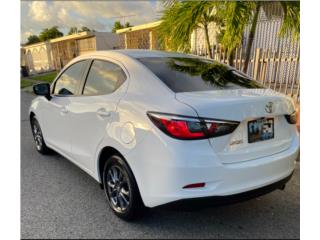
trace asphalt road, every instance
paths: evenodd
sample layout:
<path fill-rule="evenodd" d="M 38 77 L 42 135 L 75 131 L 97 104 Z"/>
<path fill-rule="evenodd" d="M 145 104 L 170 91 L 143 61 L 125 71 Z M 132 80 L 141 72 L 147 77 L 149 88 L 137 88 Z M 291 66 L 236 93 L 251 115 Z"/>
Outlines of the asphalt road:
<path fill-rule="evenodd" d="M 299 228 L 300 222 L 299 208 L 300 204 L 300 168 L 298 163 L 296 172 L 284 191 L 279 190 L 264 196 L 245 202 L 227 206 L 214 207 L 195 211 L 183 211 L 175 209 L 156 209 L 149 211 L 146 217 L 135 223 L 127 223 L 114 216 L 106 203 L 103 192 L 95 180 L 63 157 L 57 154 L 43 156 L 37 153 L 34 147 L 27 112 L 30 102 L 34 96 L 28 93 L 21 92 L 21 238 L 281 238 L 299 238 L 300 232 Z"/>

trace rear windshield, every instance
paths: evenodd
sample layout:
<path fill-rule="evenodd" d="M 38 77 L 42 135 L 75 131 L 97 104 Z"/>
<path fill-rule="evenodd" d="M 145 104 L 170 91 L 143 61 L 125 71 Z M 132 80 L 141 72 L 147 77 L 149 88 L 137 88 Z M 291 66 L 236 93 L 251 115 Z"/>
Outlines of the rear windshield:
<path fill-rule="evenodd" d="M 188 92 L 199 91 L 222 90 L 231 89 L 254 88 L 264 88 L 260 84 L 247 76 L 223 64 L 213 61 L 195 58 L 151 57 L 153 58 L 138 58 L 138 60 L 148 68 L 174 92 Z"/>

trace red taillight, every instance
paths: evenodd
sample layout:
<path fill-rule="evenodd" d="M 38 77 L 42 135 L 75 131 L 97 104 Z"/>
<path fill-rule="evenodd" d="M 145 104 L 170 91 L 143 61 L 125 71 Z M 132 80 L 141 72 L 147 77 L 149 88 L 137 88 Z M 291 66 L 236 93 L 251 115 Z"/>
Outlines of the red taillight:
<path fill-rule="evenodd" d="M 179 120 L 175 120 L 161 119 L 161 121 L 163 125 L 170 135 L 180 138 L 187 139 L 199 138 L 204 137 L 204 133 L 202 130 L 200 124 L 198 129 L 195 131 L 191 132 L 190 127 L 189 129 L 188 123 L 187 121 Z"/>
<path fill-rule="evenodd" d="M 161 130 L 168 135 L 174 138 L 185 140 L 189 140 L 209 138 L 214 137 L 220 136 L 231 133 L 237 127 L 239 123 L 235 122 L 215 120 L 206 119 L 194 117 L 190 117 L 175 115 L 159 113 L 148 112 L 147 114 L 153 123 Z"/>
<path fill-rule="evenodd" d="M 193 183 L 195 184 L 190 184 L 183 187 L 183 189 L 198 188 L 200 188 L 205 187 L 205 183 Z"/>

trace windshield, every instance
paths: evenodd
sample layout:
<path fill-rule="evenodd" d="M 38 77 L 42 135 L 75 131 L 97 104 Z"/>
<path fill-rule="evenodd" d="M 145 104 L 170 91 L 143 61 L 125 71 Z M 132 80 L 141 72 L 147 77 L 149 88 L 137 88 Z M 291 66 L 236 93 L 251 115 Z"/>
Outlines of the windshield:
<path fill-rule="evenodd" d="M 223 64 L 217 62 L 204 59 L 195 58 L 167 57 L 154 57 L 150 58 L 138 58 L 138 60 L 148 68 L 174 92 L 188 92 L 199 91 L 222 90 L 231 89 L 254 88 L 264 88 L 260 84 L 247 76 Z"/>

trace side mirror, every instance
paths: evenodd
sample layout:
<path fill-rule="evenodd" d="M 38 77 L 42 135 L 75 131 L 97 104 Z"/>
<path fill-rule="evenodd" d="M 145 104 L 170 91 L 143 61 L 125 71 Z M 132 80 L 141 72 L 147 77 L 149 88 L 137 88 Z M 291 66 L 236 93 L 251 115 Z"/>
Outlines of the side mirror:
<path fill-rule="evenodd" d="M 49 101 L 52 98 L 50 94 L 50 84 L 46 83 L 39 83 L 41 84 L 37 84 L 33 86 L 33 91 L 35 94 L 41 96 L 45 96 Z"/>

